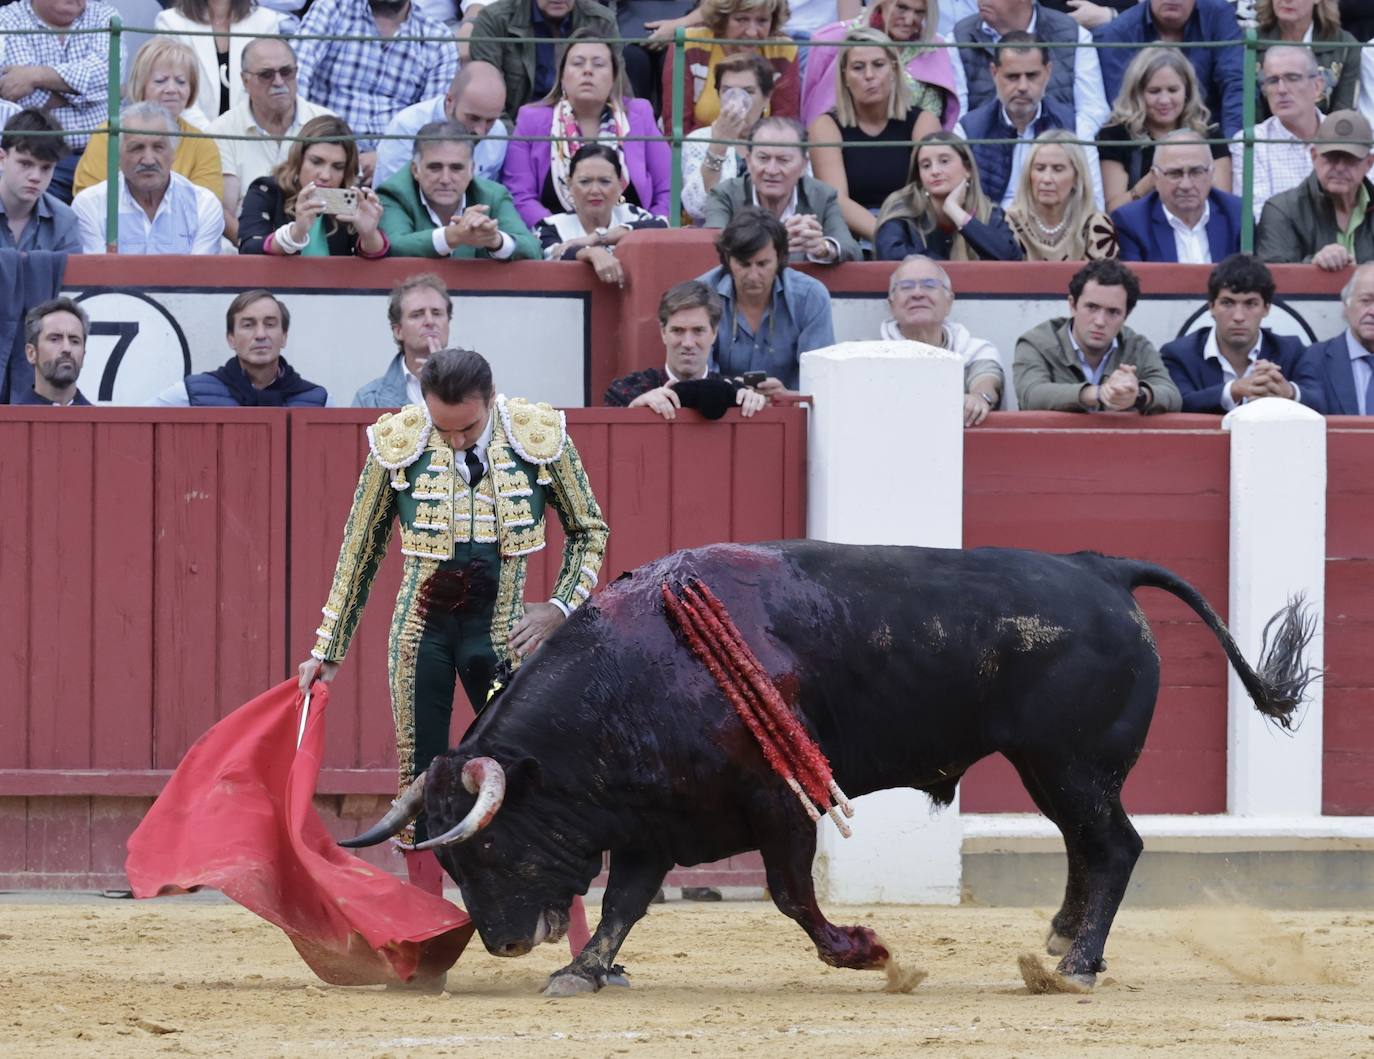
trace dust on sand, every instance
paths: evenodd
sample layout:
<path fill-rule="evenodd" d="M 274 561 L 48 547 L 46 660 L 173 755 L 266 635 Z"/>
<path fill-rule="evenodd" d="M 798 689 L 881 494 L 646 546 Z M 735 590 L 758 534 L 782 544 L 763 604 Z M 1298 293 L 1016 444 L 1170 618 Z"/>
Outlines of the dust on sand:
<path fill-rule="evenodd" d="M 231 904 L 175 897 L 152 902 L 0 903 L 0 1055 L 119 1058 L 148 1056 L 425 1057 L 492 1053 L 526 1056 L 796 1055 L 949 1055 L 987 1057 L 1133 1056 L 1150 1052 L 1298 1058 L 1374 1054 L 1374 915 L 1366 911 L 1250 913 L 1123 910 L 1106 952 L 1111 967 L 1090 996 L 1028 994 L 1015 959 L 1045 934 L 1049 910 L 897 907 L 828 909 L 834 920 L 878 928 L 903 960 L 930 973 L 919 989 L 907 994 L 885 992 L 882 973 L 835 970 L 821 964 L 803 933 L 767 904 L 657 905 L 621 951 L 634 987 L 556 1002 L 537 995 L 547 975 L 567 961 L 566 947 L 549 945 L 520 960 L 495 959 L 475 943 L 450 974 L 447 994 L 436 996 L 329 987 L 314 979 L 280 931 Z"/>

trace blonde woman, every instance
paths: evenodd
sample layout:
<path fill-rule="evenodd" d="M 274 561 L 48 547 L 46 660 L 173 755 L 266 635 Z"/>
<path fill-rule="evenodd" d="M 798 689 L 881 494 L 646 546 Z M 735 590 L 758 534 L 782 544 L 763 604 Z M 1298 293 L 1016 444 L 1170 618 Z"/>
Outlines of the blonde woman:
<path fill-rule="evenodd" d="M 944 43 L 945 39 L 935 31 L 941 15 L 938 0 L 876 0 L 855 18 L 824 26 L 812 35 L 812 41 L 840 41 L 853 29 L 867 27 L 882 30 L 900 49 L 900 63 L 916 105 L 940 118 L 942 127 L 951 131 L 960 117 L 959 97 L 968 95 L 962 63 L 954 49 L 931 46 Z M 837 98 L 834 71 L 843 49 L 831 47 L 812 47 L 806 60 L 802 89 L 802 113 L 804 122 L 809 125 L 834 107 Z"/>
<path fill-rule="evenodd" d="M 1065 130 L 1048 130 L 1036 138 L 1020 176 L 1012 205 L 1005 217 L 1026 261 L 1079 261 L 1118 257 L 1118 248 L 1114 224 L 1108 216 L 1094 208 L 1090 174 L 1084 150 L 1074 142 L 1075 135 Z"/>
<path fill-rule="evenodd" d="M 1256 11 L 1259 39 L 1278 40 L 1293 44 L 1309 44 L 1323 75 L 1327 89 L 1317 104 L 1323 113 L 1354 108 L 1360 78 L 1361 52 L 1356 37 L 1344 29 L 1337 0 L 1258 0 Z M 1267 102 L 1261 94 L 1258 118 L 1262 119 L 1270 115 Z"/>
<path fill-rule="evenodd" d="M 941 260 L 1021 260 L 1021 252 L 999 208 L 991 204 L 982 192 L 976 165 L 967 143 L 958 136 L 943 131 L 925 136 L 912 152 L 907 185 L 890 195 L 879 214 L 875 239 L 876 257 L 881 260 L 901 260 L 914 253 Z"/>
<path fill-rule="evenodd" d="M 1127 68 L 1110 120 L 1098 133 L 1098 149 L 1106 207 L 1108 213 L 1155 190 L 1151 168 L 1155 145 L 1131 146 L 1129 141 L 1144 140 L 1157 141 L 1172 132 L 1188 129 L 1205 138 L 1219 140 L 1222 136 L 1202 98 L 1199 85 L 1193 66 L 1179 49 L 1170 47 L 1142 48 Z M 1232 182 L 1231 162 L 1227 143 L 1212 143 L 1209 150 L 1214 160 L 1213 188 L 1230 193 Z"/>
<path fill-rule="evenodd" d="M 721 101 L 713 80 L 714 66 L 727 56 L 755 53 L 769 61 L 777 75 L 767 114 L 798 118 L 800 106 L 800 76 L 797 47 L 781 31 L 790 14 L 787 0 L 703 0 L 699 8 L 703 25 L 686 30 L 685 66 L 682 123 L 683 134 L 713 123 L 719 115 Z M 671 50 L 663 71 L 662 128 L 670 134 L 674 126 L 673 85 L 675 76 L 675 56 Z M 711 38 L 737 40 L 745 43 L 724 45 L 703 43 Z"/>
<path fill-rule="evenodd" d="M 204 133 L 206 124 L 204 116 L 194 105 L 198 88 L 199 72 L 195 55 L 187 45 L 173 38 L 155 37 L 145 42 L 134 56 L 125 86 L 125 103 L 151 102 L 163 107 L 176 123 L 180 132 Z M 214 139 L 179 136 L 175 142 L 173 171 L 222 198 L 223 184 L 221 158 Z M 73 184 L 75 194 L 107 179 L 108 172 L 108 136 L 101 130 L 92 135 L 76 167 Z"/>
<path fill-rule="evenodd" d="M 251 0 L 177 0 L 176 5 L 160 11 L 153 22 L 157 29 L 177 35 L 195 54 L 199 69 L 199 87 L 192 99 L 210 121 L 238 104 L 246 92 L 242 79 L 242 52 L 249 39 L 238 34 L 277 35 L 282 16 L 279 12 L 257 5 Z"/>
<path fill-rule="evenodd" d="M 857 27 L 843 38 L 854 46 L 845 48 L 835 67 L 835 108 L 814 120 L 807 134 L 813 144 L 812 166 L 815 177 L 836 190 L 842 215 L 856 239 L 872 240 L 877 228 L 876 214 L 888 197 L 906 182 L 911 143 L 942 128 L 938 116 L 915 105 L 896 44 L 881 30 Z M 844 146 L 820 146 L 842 142 Z"/>

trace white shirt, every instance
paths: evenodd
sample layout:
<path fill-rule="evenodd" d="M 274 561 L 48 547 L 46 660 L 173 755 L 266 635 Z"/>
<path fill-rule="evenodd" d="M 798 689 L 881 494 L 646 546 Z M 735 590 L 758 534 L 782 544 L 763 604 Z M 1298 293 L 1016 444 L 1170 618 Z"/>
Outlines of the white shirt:
<path fill-rule="evenodd" d="M 1352 362 L 1351 366 L 1354 379 L 1358 412 L 1362 415 L 1374 414 L 1374 409 L 1368 408 L 1366 400 L 1371 379 L 1374 374 L 1374 366 L 1371 362 L 1371 352 L 1363 347 L 1348 328 L 1346 334 L 1348 352 Z"/>
<path fill-rule="evenodd" d="M 1216 327 L 1209 332 L 1203 351 L 1204 360 L 1212 359 L 1218 362 L 1222 371 L 1224 383 L 1221 395 L 1221 406 L 1226 411 L 1231 411 L 1237 405 L 1232 392 L 1232 384 L 1239 378 L 1250 375 L 1258 358 L 1263 339 L 1262 333 L 1258 336 L 1254 347 L 1248 352 L 1248 364 L 1243 376 L 1238 376 L 1230 361 L 1221 354 L 1216 337 Z M 1249 402 L 1250 398 L 1244 398 L 1242 403 Z"/>
<path fill-rule="evenodd" d="M 120 254 L 218 254 L 224 225 L 223 207 L 213 193 L 174 172 L 152 220 L 129 193 L 123 174 L 119 176 L 119 225 L 118 248 Z M 107 181 L 102 181 L 77 194 L 71 206 L 77 218 L 83 253 L 102 254 L 106 252 Z"/>
<path fill-rule="evenodd" d="M 1309 144 L 1300 140 L 1274 115 L 1255 126 L 1255 139 L 1287 140 L 1283 143 L 1254 143 L 1253 209 L 1256 221 L 1260 218 L 1264 204 L 1272 196 L 1298 186 L 1312 173 L 1313 167 Z M 1233 179 L 1238 187 L 1243 174 L 1243 133 L 1237 133 L 1230 147 Z M 1324 116 L 1318 111 L 1316 116 L 1318 125 Z"/>
<path fill-rule="evenodd" d="M 420 197 L 427 212 L 436 226 L 432 233 L 432 243 L 438 257 L 448 258 L 456 249 L 448 245 L 445 233 L 445 224 L 430 206 L 427 199 L 421 190 Z M 490 251 L 490 256 L 497 260 L 507 260 L 514 254 L 516 247 L 513 238 L 502 230 L 500 247 Z M 453 218 L 459 218 L 466 208 L 466 194 L 454 211 Z"/>
<path fill-rule="evenodd" d="M 1191 227 L 1173 214 L 1167 207 L 1162 207 L 1166 220 L 1173 231 L 1178 262 L 1189 264 L 1202 264 L 1211 263 L 1211 253 L 1206 228 L 1210 215 L 1210 203 L 1204 201 L 1204 209 L 1197 223 Z"/>
<path fill-rule="evenodd" d="M 1035 123 L 1040 119 L 1043 108 L 1042 104 L 1037 104 L 1036 110 L 1024 129 L 1017 134 L 1017 141 L 1013 150 L 1012 163 L 1007 185 L 1003 198 L 999 204 L 1004 211 L 1011 206 L 1019 181 L 1020 175 L 1031 150 L 1031 142 L 1035 136 Z M 1016 128 L 1004 106 L 999 103 L 1002 119 L 1009 126 Z"/>
<path fill-rule="evenodd" d="M 424 399 L 419 377 L 411 372 L 409 368 L 403 352 L 401 362 L 407 397 L 407 404 L 424 404 Z M 489 437 L 490 423 L 486 437 Z"/>
<path fill-rule="evenodd" d="M 332 115 L 332 111 L 309 101 L 300 95 L 296 95 L 294 116 L 281 141 L 262 129 L 252 113 L 250 99 L 245 95 L 241 101 L 211 122 L 207 131 L 216 137 L 249 136 L 254 139 L 216 139 L 220 154 L 222 174 L 238 179 L 240 196 L 252 181 L 268 176 L 276 166 L 285 159 L 291 146 L 290 137 L 298 136 L 303 125 L 318 116 Z"/>
<path fill-rule="evenodd" d="M 1359 96 L 1359 109 L 1369 122 L 1374 123 L 1374 48 L 1364 48 L 1361 52 L 1361 76 Z"/>

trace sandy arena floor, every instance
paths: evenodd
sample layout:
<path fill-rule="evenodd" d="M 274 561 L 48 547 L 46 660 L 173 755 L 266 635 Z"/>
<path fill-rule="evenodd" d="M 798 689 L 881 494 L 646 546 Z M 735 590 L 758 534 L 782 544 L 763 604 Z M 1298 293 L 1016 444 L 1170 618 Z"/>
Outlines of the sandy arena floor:
<path fill-rule="evenodd" d="M 837 910 L 836 922 L 866 922 L 886 937 L 904 965 L 928 970 L 929 979 L 910 995 L 884 994 L 882 974 L 830 970 L 819 963 L 807 939 L 768 904 L 660 905 L 632 934 L 622 955 L 633 976 L 633 988 L 557 1002 L 536 995 L 547 974 L 567 960 L 562 944 L 512 961 L 490 958 L 476 941 L 449 975 L 449 993 L 438 998 L 318 984 L 277 930 L 228 902 L 184 898 L 145 902 L 0 900 L 0 1056 L 118 1057 L 159 1055 L 381 1057 L 489 1054 L 528 1056 L 657 1055 L 889 1056 L 913 1054 L 1010 1057 L 1142 1054 L 1146 1051 L 1291 1058 L 1374 1055 L 1374 912 L 1271 913 L 1240 909 L 1122 912 L 1107 951 L 1110 968 L 1093 996 L 1028 996 L 1015 963 L 1046 930 L 1048 910 L 890 908 Z"/>

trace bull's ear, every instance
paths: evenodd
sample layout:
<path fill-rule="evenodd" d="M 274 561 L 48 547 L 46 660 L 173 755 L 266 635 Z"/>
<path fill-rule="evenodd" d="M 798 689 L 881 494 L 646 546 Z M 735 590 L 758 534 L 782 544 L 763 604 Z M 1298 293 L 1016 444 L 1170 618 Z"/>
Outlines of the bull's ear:
<path fill-rule="evenodd" d="M 518 759 L 505 768 L 507 780 L 507 789 L 510 795 L 520 797 L 540 789 L 543 783 L 542 769 L 537 759 L 527 756 Z"/>

